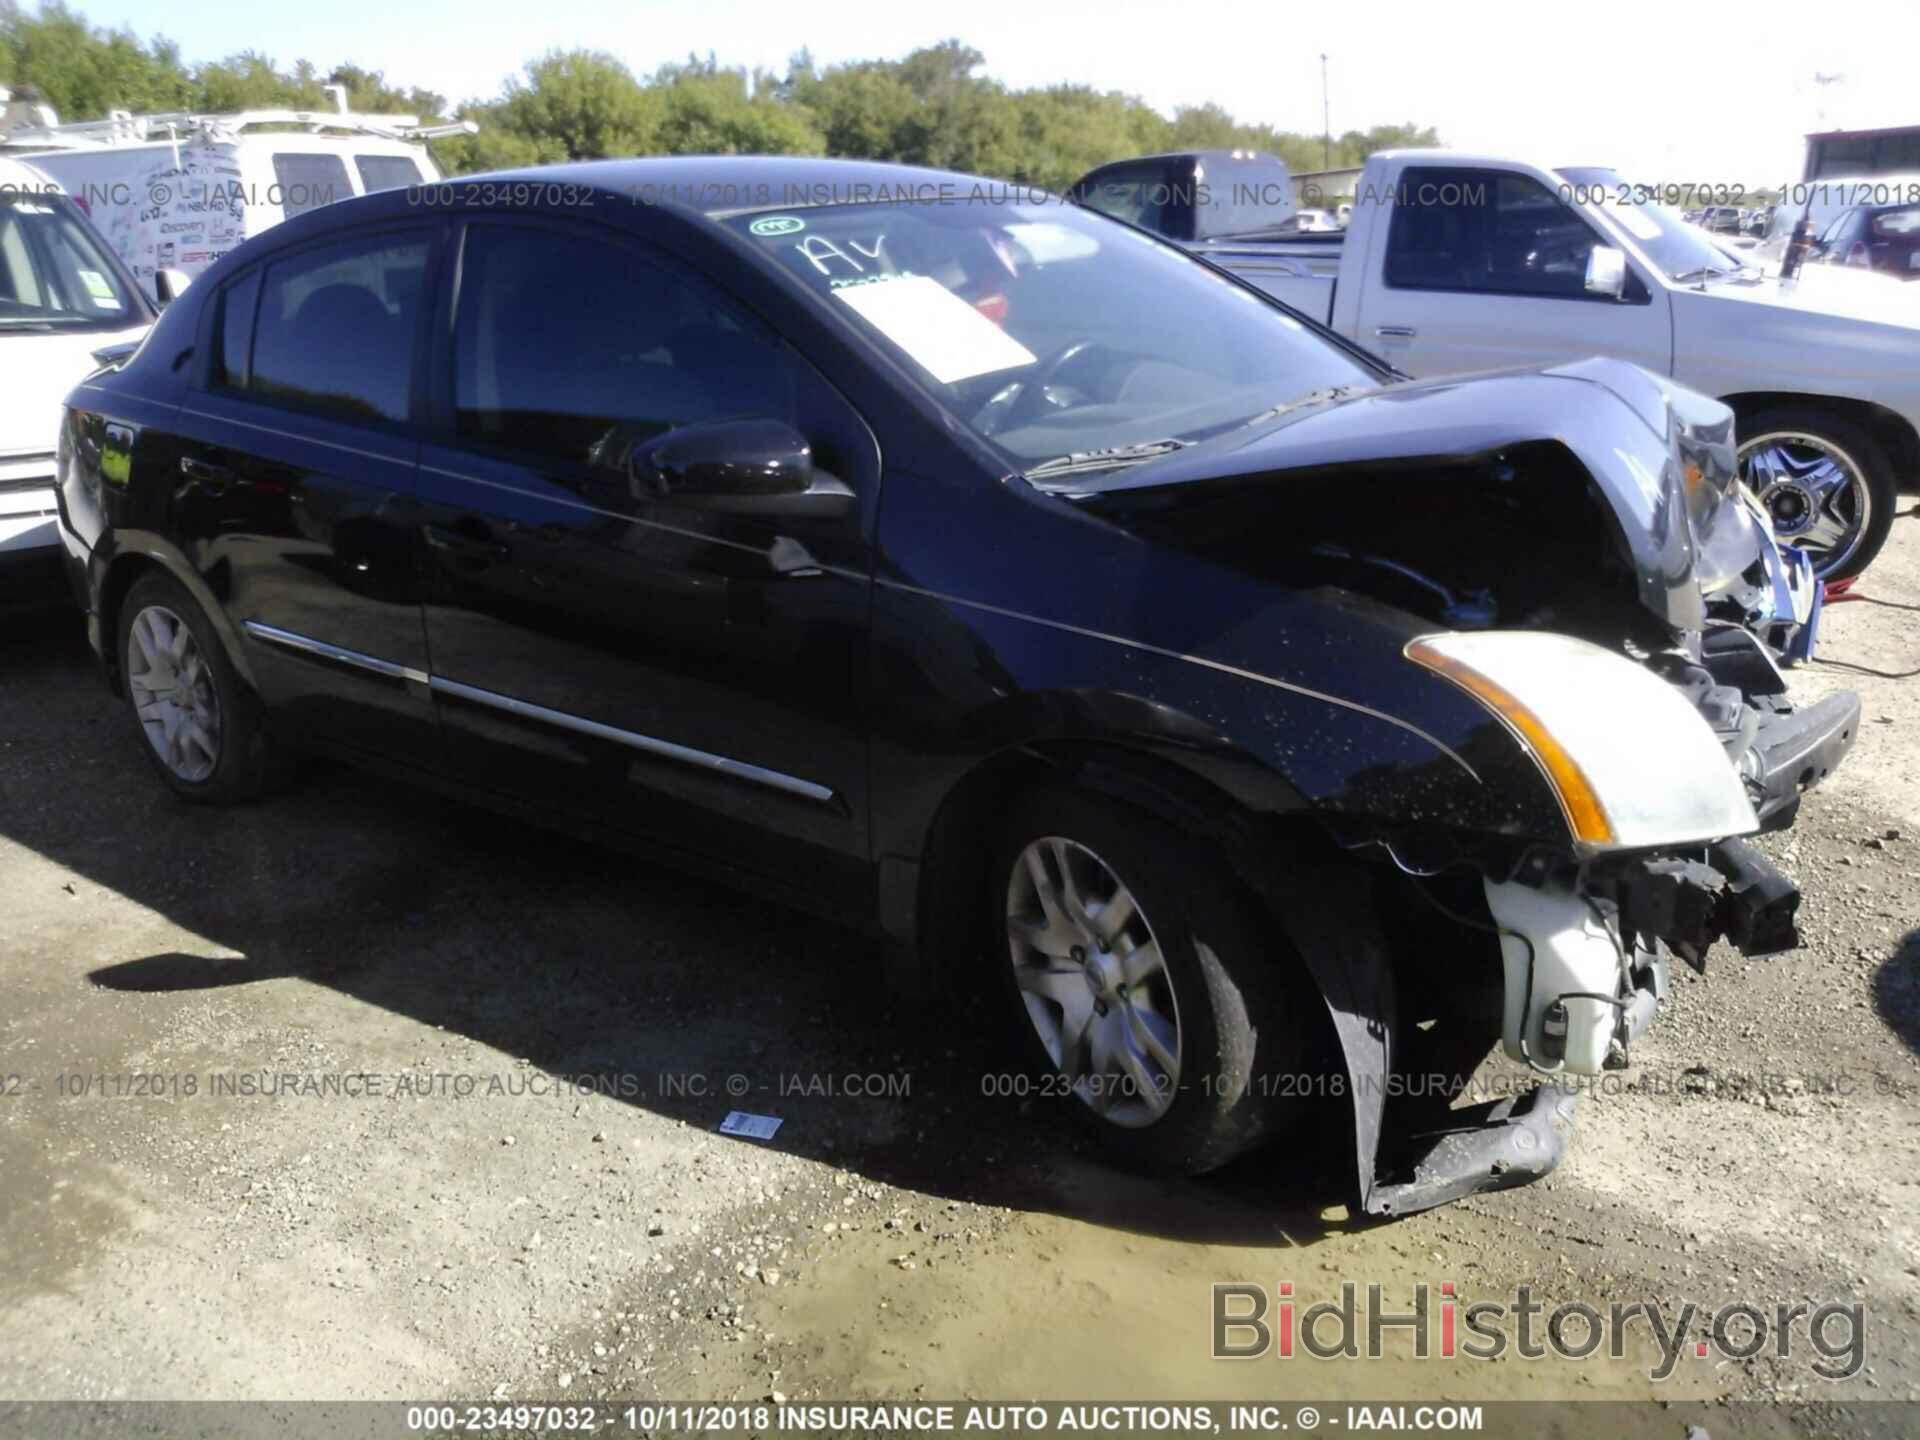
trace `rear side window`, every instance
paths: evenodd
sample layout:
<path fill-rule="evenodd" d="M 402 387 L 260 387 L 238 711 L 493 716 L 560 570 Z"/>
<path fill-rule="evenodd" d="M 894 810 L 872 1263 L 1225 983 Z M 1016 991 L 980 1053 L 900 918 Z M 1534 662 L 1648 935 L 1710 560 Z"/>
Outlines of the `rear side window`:
<path fill-rule="evenodd" d="M 407 156 L 377 155 L 356 155 L 355 161 L 363 191 L 369 193 L 385 190 L 406 188 L 420 183 L 421 175 L 413 159 Z"/>
<path fill-rule="evenodd" d="M 401 236 L 390 234 L 312 248 L 270 265 L 262 282 L 247 390 L 263 399 L 344 419 L 402 421 L 407 418 L 417 326 L 426 279 L 430 241 L 424 231 Z"/>
<path fill-rule="evenodd" d="M 353 195 L 343 158 L 336 154 L 283 152 L 273 154 L 273 165 L 284 215 L 288 219 L 324 205 L 349 198 Z"/>
<path fill-rule="evenodd" d="M 1385 265 L 1385 282 L 1392 288 L 1462 291 L 1586 299 L 1585 278 L 1589 257 L 1598 236 L 1579 214 L 1531 177 L 1505 172 L 1415 167 L 1406 170 L 1394 198 Z"/>

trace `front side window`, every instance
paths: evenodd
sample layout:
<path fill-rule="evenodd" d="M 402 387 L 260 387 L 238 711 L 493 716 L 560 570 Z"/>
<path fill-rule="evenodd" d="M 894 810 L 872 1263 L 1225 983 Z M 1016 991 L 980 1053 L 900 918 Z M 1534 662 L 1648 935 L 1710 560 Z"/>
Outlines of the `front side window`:
<path fill-rule="evenodd" d="M 148 315 L 82 216 L 65 196 L 49 194 L 0 195 L 0 331 L 121 329 L 144 321 Z"/>
<path fill-rule="evenodd" d="M 613 453 L 682 425 L 729 418 L 773 418 L 807 431 L 821 407 L 804 403 L 810 376 L 786 346 L 705 283 L 651 259 L 633 245 L 593 235 L 502 223 L 470 226 L 463 251 L 454 340 L 455 427 L 460 438 L 572 465 L 591 466 L 616 460 Z"/>
<path fill-rule="evenodd" d="M 313 247 L 269 264 L 261 288 L 247 391 L 271 401 L 348 420 L 406 420 L 418 322 L 431 244 L 424 232 L 402 237 L 391 234 Z"/>
<path fill-rule="evenodd" d="M 1447 290 L 1584 299 L 1588 260 L 1599 236 L 1571 206 L 1530 176 L 1498 171 L 1413 167 L 1405 171 L 1393 205 L 1385 267 L 1385 283 L 1394 288 Z"/>
<path fill-rule="evenodd" d="M 1363 361 L 1257 294 L 1222 277 L 1173 246 L 1109 223 L 1078 204 L 931 197 L 742 214 L 723 221 L 772 263 L 814 292 L 840 321 L 874 340 L 911 369 L 958 420 L 999 448 L 1020 469 L 1088 451 L 1211 438 L 1329 387 L 1373 388 L 1383 378 Z"/>
<path fill-rule="evenodd" d="M 289 219 L 313 209 L 351 197 L 353 193 L 342 156 L 330 153 L 281 152 L 273 154 L 272 161 L 284 217 Z"/>

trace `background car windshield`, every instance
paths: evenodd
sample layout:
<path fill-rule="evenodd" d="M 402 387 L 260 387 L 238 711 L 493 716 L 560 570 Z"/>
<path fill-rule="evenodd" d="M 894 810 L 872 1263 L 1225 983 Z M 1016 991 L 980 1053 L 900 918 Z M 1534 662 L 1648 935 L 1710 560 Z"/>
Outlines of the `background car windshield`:
<path fill-rule="evenodd" d="M 0 199 L 0 328 L 119 328 L 138 323 L 145 317 L 87 225 L 65 197 L 49 194 Z"/>
<path fill-rule="evenodd" d="M 729 224 L 913 366 L 971 428 L 1003 448 L 1023 468 L 1060 456 L 1171 438 L 1199 439 L 1328 386 L 1376 386 L 1380 376 L 1303 323 L 1164 245 L 1065 204 L 959 201 L 841 206 L 737 216 Z"/>
<path fill-rule="evenodd" d="M 1635 199 L 1635 187 L 1608 168 L 1573 168 L 1558 171 L 1578 195 L 1613 220 L 1669 278 L 1710 270 L 1732 273 L 1739 268 L 1739 262 L 1687 224 L 1678 213 L 1663 206 Z"/>

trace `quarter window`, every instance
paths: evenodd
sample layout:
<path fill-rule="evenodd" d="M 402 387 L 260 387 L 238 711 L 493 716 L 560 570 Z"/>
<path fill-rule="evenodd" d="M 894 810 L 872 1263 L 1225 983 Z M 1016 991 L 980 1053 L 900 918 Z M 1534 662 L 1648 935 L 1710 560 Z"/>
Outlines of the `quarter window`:
<path fill-rule="evenodd" d="M 214 383 L 232 389 L 247 389 L 253 320 L 259 291 L 260 270 L 254 269 L 241 279 L 227 287 L 220 299 L 220 333 L 219 350 L 214 367 Z"/>
<path fill-rule="evenodd" d="M 1506 172 L 1416 167 L 1406 170 L 1394 200 L 1385 267 L 1385 283 L 1394 288 L 1463 291 L 1584 299 L 1588 260 L 1598 236 L 1581 216 L 1533 178 Z"/>
<path fill-rule="evenodd" d="M 431 243 L 423 233 L 402 238 L 391 235 L 310 248 L 269 266 L 262 286 L 247 390 L 268 400 L 347 419 L 401 421 L 407 418 L 417 326 Z"/>
<path fill-rule="evenodd" d="M 547 459 L 590 465 L 611 462 L 630 445 L 689 423 L 733 417 L 774 417 L 807 431 L 806 417 L 820 410 L 807 399 L 821 383 L 783 344 L 704 283 L 647 258 L 632 245 L 546 228 L 481 223 L 468 230 L 454 338 L 455 427 L 461 437 Z"/>

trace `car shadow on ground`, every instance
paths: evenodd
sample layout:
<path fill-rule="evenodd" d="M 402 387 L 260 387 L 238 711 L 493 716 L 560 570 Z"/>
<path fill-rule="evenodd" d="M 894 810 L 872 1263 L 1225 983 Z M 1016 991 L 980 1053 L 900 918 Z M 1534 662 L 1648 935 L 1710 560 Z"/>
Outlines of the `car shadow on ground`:
<path fill-rule="evenodd" d="M 1920 929 L 1908 933 L 1894 952 L 1875 974 L 1873 984 L 1874 1007 L 1879 1017 L 1912 1051 L 1920 1052 Z"/>
<path fill-rule="evenodd" d="M 773 1147 L 944 1198 L 1054 1213 L 1144 1234 L 1225 1245 L 1300 1246 L 1371 1221 L 1322 1216 L 1344 1201 L 1351 1175 L 1344 1102 L 1330 1102 L 1314 1132 L 1198 1180 L 1144 1179 L 1111 1166 L 1070 1121 L 1075 1100 L 1019 1091 L 1001 998 L 989 991 L 925 1005 L 887 987 L 877 941 L 716 882 L 339 767 L 318 766 L 289 792 L 246 807 L 213 810 L 176 801 L 150 773 L 126 718 L 102 686 L 71 615 L 0 644 L 7 745 L 0 753 L 0 836 L 161 916 L 205 943 L 97 965 L 86 978 L 94 987 L 164 998 L 298 979 L 475 1040 L 498 1054 L 503 1073 L 517 1060 L 691 1126 L 713 1129 L 732 1107 L 782 1116 Z M 225 1061 L 239 1072 L 268 1064 L 236 1052 Z M 88 885 L 68 883 L 73 904 L 87 904 Z"/>

